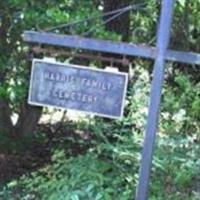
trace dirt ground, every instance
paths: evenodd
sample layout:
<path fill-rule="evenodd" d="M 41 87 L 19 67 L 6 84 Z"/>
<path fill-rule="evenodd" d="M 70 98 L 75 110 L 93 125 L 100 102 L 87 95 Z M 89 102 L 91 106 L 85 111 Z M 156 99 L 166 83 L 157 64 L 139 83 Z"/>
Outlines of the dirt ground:
<path fill-rule="evenodd" d="M 45 133 L 46 137 L 44 142 L 37 142 L 33 140 L 29 146 L 22 152 L 18 153 L 14 153 L 0 152 L 0 183 L 1 185 L 6 183 L 13 179 L 17 178 L 25 174 L 28 174 L 50 163 L 51 161 L 51 156 L 54 149 L 60 146 L 66 147 L 66 153 L 70 156 L 74 156 L 85 153 L 90 144 L 82 146 L 79 142 L 81 140 L 85 140 L 87 143 L 90 136 L 86 134 L 82 135 L 79 131 L 76 132 L 72 130 L 68 130 L 57 124 L 53 125 L 44 124 L 38 126 L 38 131 Z M 73 142 L 72 142 L 70 138 L 73 138 Z M 65 141 L 63 143 L 63 137 Z"/>

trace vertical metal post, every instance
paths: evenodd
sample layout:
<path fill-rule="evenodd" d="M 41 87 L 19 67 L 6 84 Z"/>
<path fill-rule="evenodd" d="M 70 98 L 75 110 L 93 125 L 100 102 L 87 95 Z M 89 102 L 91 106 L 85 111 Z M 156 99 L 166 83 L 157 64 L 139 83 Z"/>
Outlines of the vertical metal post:
<path fill-rule="evenodd" d="M 145 137 L 144 141 L 144 145 L 142 155 L 140 174 L 138 187 L 137 189 L 136 200 L 148 200 L 148 194 L 150 177 L 152 162 L 153 155 L 157 128 L 159 115 L 159 111 L 161 98 L 161 94 L 164 77 L 165 61 L 165 54 L 169 43 L 170 37 L 170 32 L 173 13 L 174 4 L 174 0 L 163 0 L 162 4 L 162 8 L 159 27 L 158 26 L 157 39 L 157 55 L 155 60 L 152 85 L 150 98 L 150 102 L 148 118 Z"/>

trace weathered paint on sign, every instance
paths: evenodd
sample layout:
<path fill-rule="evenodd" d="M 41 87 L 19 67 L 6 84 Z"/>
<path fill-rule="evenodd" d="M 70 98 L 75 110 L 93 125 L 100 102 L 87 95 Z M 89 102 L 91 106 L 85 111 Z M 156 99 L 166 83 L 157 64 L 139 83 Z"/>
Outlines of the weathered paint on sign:
<path fill-rule="evenodd" d="M 100 116 L 112 118 L 118 118 L 123 116 L 123 111 L 124 107 L 125 97 L 127 86 L 127 74 L 119 72 L 110 72 L 103 70 L 74 65 L 48 61 L 36 59 L 34 59 L 32 69 L 31 79 L 29 95 L 29 103 L 34 105 L 45 106 L 52 106 L 58 108 L 77 110 L 80 111 L 93 114 Z"/>

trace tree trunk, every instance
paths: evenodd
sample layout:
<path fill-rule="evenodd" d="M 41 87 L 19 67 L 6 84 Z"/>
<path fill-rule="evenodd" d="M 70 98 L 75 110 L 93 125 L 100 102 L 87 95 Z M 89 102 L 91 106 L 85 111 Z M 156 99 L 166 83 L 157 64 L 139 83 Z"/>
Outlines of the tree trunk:
<path fill-rule="evenodd" d="M 130 14 L 129 12 L 125 12 L 125 13 L 119 16 L 112 21 L 106 24 L 106 29 L 110 31 L 113 31 L 122 36 L 122 41 L 128 41 L 130 36 Z M 132 1 L 130 0 L 104 0 L 104 13 L 114 10 L 122 8 L 127 6 L 131 4 Z"/>
<path fill-rule="evenodd" d="M 4 133 L 9 135 L 18 137 L 31 135 L 34 131 L 37 124 L 40 118 L 42 112 L 42 108 L 40 108 L 33 106 L 29 106 L 26 102 L 27 100 L 25 99 L 23 104 L 21 105 L 19 113 L 19 118 L 15 128 L 11 120 L 12 112 L 9 106 L 9 98 L 7 101 L 6 98 L 0 96 L 0 133 Z M 12 49 L 10 45 L 12 45 L 7 43 L 7 36 L 8 30 L 10 26 L 10 21 L 6 14 L 5 12 L 2 18 L 2 24 L 0 27 L 0 54 L 3 59 L 0 63 L 0 88 L 7 87 L 5 83 L 7 82 L 6 77 L 8 73 L 7 65 L 6 61 L 8 60 L 12 53 Z"/>
<path fill-rule="evenodd" d="M 35 106 L 31 106 L 26 103 L 25 103 L 21 105 L 20 113 L 19 114 L 19 118 L 15 128 L 15 131 L 16 135 L 24 137 L 29 136 L 33 134 L 36 128 L 38 122 L 41 116 L 42 112 L 42 108 L 40 107 Z"/>
<path fill-rule="evenodd" d="M 6 60 L 4 58 L 8 57 L 10 53 L 10 49 L 6 39 L 7 39 L 7 29 L 8 29 L 10 25 L 8 17 L 6 15 L 2 15 L 1 19 L 0 34 L 0 55 L 2 59 L 1 61 L 0 59 L 0 89 L 2 89 L 6 80 L 6 75 L 7 71 L 5 66 L 3 66 L 7 64 L 3 62 Z M 11 119 L 11 112 L 8 101 L 5 97 L 1 96 L 0 97 L 0 133 L 13 134 L 14 130 L 13 127 L 14 129 Z"/>
<path fill-rule="evenodd" d="M 11 111 L 8 104 L 5 99 L 0 98 L 0 133 L 7 134 L 13 135 L 12 134 L 14 133 L 14 129 L 11 119 Z"/>

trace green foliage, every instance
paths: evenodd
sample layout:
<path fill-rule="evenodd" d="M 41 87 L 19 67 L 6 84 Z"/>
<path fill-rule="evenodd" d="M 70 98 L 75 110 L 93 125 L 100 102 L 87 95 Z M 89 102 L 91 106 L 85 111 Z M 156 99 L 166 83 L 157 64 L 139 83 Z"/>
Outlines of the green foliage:
<path fill-rule="evenodd" d="M 134 84 L 129 87 L 129 91 L 127 99 L 127 106 L 126 117 L 120 120 L 110 123 L 98 118 L 89 120 L 89 123 L 82 122 L 76 125 L 73 129 L 91 134 L 90 142 L 92 145 L 84 155 L 80 155 L 76 157 L 70 157 L 66 153 L 68 147 L 64 145 L 54 151 L 50 164 L 28 176 L 24 176 L 9 183 L 0 190 L 0 199 L 5 200 L 27 199 L 40 200 L 47 199 L 55 200 L 59 199 L 72 200 L 86 200 L 90 199 L 105 200 L 117 199 L 122 200 L 127 200 L 132 199 L 135 192 L 138 181 L 139 164 L 141 158 L 140 154 L 143 141 L 142 133 L 144 130 L 147 114 L 147 106 L 150 83 L 147 72 L 138 65 L 135 70 Z M 179 134 L 172 133 L 181 129 L 184 115 L 179 113 L 179 115 L 172 118 L 175 120 L 167 121 L 164 117 L 161 121 L 161 129 L 157 143 L 156 153 L 153 162 L 153 170 L 150 197 L 151 200 L 199 200 L 198 188 L 200 163 L 199 155 L 200 151 L 199 141 L 193 135 Z M 171 87 L 165 86 L 165 93 L 169 99 L 164 101 L 162 109 L 162 117 L 166 108 L 171 115 L 177 110 L 186 109 L 184 98 L 175 98 L 178 90 L 173 94 Z M 175 79 L 177 83 L 185 85 L 179 93 L 184 96 L 188 91 L 193 92 L 188 102 L 196 100 L 195 89 L 191 90 L 195 84 L 186 82 L 190 80 L 182 74 Z M 170 99 L 173 99 L 174 104 L 170 104 Z M 80 144 L 84 145 L 84 141 L 80 141 Z M 174 127 L 172 130 L 167 127 Z M 185 87 L 190 87 L 189 91 Z"/>
<path fill-rule="evenodd" d="M 92 145 L 85 154 L 74 157 L 65 156 L 68 147 L 63 140 L 73 141 L 74 137 L 58 138 L 63 145 L 53 153 L 52 162 L 45 167 L 28 176 L 24 176 L 1 187 L 0 194 L 0 199 L 5 200 L 80 200 L 125 200 L 132 199 L 138 182 L 138 175 L 140 159 L 140 155 L 146 123 L 147 111 L 150 89 L 150 76 L 147 70 L 152 69 L 152 64 L 134 60 L 134 77 L 129 87 L 125 115 L 122 120 L 107 122 L 98 118 L 92 119 L 87 123 L 78 123 L 74 129 L 89 133 L 93 136 L 90 142 Z M 200 149 L 199 145 L 200 139 L 200 97 L 199 82 L 188 75 L 177 70 L 172 75 L 176 77 L 172 82 L 168 81 L 164 90 L 164 99 L 161 110 L 161 116 L 159 135 L 156 154 L 153 163 L 153 171 L 150 200 L 199 200 L 198 186 L 199 182 L 200 158 L 199 160 Z M 5 82 L 0 84 L 0 96 L 8 100 L 13 112 L 19 112 L 19 104 L 27 97 L 29 70 L 29 61 L 27 57 L 29 51 L 26 45 L 22 42 L 21 35 L 25 29 L 40 30 L 82 19 L 91 16 L 98 16 L 102 11 L 97 9 L 98 1 L 46 0 L 48 1 L 4 0 L 0 2 L 0 29 L 4 24 L 6 32 L 0 46 L 0 70 Z M 184 7 L 187 1 L 179 0 L 175 15 L 175 25 L 173 30 L 172 46 L 182 49 L 200 50 L 200 36 L 199 0 L 189 2 L 188 10 Z M 152 0 L 147 2 L 147 9 L 143 12 L 132 12 L 131 17 L 131 25 L 132 35 L 131 42 L 155 44 L 155 34 L 160 5 L 156 1 Z M 83 35 L 90 30 L 94 30 L 94 37 L 119 41 L 121 36 L 105 31 L 101 18 L 95 22 L 81 24 L 68 30 L 63 30 L 59 33 L 66 33 Z M 8 151 L 20 154 L 35 140 L 31 139 L 12 142 L 6 135 L 0 135 L 0 142 L 1 152 Z M 82 140 L 78 142 L 86 147 L 86 142 Z M 46 140 L 42 135 L 39 141 Z M 186 46 L 186 37 L 188 41 Z"/>
<path fill-rule="evenodd" d="M 31 178 L 24 177 L 18 182 L 14 181 L 9 184 L 0 194 L 2 199 L 7 199 L 5 198 L 14 199 L 44 199 L 50 200 L 63 199 L 75 200 L 78 199 L 89 199 L 93 200 L 106 199 L 108 200 L 119 197 L 119 193 L 122 200 L 123 199 L 127 199 L 127 195 L 132 191 L 126 192 L 123 189 L 123 184 L 122 177 L 118 174 L 111 170 L 111 162 L 107 160 L 99 159 L 96 154 L 92 153 L 88 153 L 87 155 L 66 159 L 65 154 L 61 151 L 57 151 L 52 158 L 52 164 L 41 170 L 37 172 L 32 174 Z M 10 193 L 10 189 L 14 190 Z M 111 182 L 113 187 L 110 187 Z M 117 190 L 113 188 L 118 188 Z"/>
<path fill-rule="evenodd" d="M 163 112 L 161 113 L 162 117 L 162 121 L 161 130 L 169 134 L 182 134 L 191 135 L 195 138 L 199 138 L 200 134 L 200 109 L 199 102 L 200 100 L 199 95 L 199 91 L 200 83 L 192 83 L 192 78 L 181 73 L 177 71 L 175 78 L 175 86 L 166 87 L 164 94 L 164 99 Z"/>
<path fill-rule="evenodd" d="M 166 137 L 159 138 L 158 145 L 156 153 L 156 156 L 154 160 L 154 174 L 152 182 L 153 182 L 152 187 L 152 194 L 159 198 L 160 194 L 164 199 L 198 199 L 196 191 L 196 198 L 195 197 L 195 185 L 198 181 L 200 165 L 200 160 L 198 156 L 200 152 L 200 148 L 198 143 L 195 143 L 192 137 L 188 137 L 184 138 L 182 136 L 170 137 L 166 136 Z M 194 195 L 190 195 L 191 192 Z"/>

